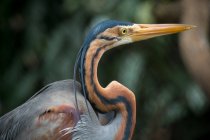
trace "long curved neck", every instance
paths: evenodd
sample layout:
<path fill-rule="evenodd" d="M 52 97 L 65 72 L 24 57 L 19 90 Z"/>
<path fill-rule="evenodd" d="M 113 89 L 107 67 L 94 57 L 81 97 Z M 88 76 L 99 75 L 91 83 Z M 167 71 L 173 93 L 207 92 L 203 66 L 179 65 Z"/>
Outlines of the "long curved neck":
<path fill-rule="evenodd" d="M 117 133 L 116 134 L 115 139 L 119 140 L 123 139 L 124 140 L 131 139 L 132 134 L 135 126 L 136 116 L 136 103 L 134 94 L 127 88 L 115 81 L 113 81 L 105 88 L 103 88 L 100 84 L 98 80 L 97 73 L 98 64 L 100 59 L 105 51 L 109 49 L 110 45 L 102 46 L 103 42 L 100 40 L 96 40 L 91 43 L 89 48 L 86 53 L 84 64 L 84 75 L 83 79 L 84 79 L 83 83 L 85 83 L 85 86 L 90 102 L 92 102 L 98 110 L 105 112 L 113 111 L 113 110 L 122 115 L 119 116 L 122 116 L 122 120 L 120 124 L 121 125 L 116 127 L 119 128 Z"/>

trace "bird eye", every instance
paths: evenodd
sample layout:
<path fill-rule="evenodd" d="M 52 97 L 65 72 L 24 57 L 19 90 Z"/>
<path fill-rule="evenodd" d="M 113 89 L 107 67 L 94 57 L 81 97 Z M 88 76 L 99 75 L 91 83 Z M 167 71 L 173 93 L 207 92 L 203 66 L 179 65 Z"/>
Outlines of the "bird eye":
<path fill-rule="evenodd" d="M 127 32 L 127 28 L 122 28 L 121 31 L 122 36 L 123 35 L 127 34 L 128 30 Z"/>

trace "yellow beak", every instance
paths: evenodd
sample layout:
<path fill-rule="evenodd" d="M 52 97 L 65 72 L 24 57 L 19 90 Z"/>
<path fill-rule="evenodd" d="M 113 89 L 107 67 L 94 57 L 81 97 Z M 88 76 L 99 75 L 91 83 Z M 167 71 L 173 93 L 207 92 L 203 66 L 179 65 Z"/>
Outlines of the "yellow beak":
<path fill-rule="evenodd" d="M 147 39 L 155 37 L 164 35 L 171 34 L 187 30 L 191 29 L 195 27 L 197 27 L 192 25 L 178 24 L 135 24 L 134 23 L 133 28 L 132 32 L 127 36 L 130 36 L 133 42 Z"/>

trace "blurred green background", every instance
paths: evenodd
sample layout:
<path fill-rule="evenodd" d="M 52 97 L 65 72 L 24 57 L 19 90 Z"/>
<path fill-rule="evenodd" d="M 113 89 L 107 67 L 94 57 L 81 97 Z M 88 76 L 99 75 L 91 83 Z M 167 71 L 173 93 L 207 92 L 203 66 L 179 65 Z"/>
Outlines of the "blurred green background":
<path fill-rule="evenodd" d="M 161 23 L 172 22 L 176 23 L 180 22 L 180 17 L 169 19 L 157 17 L 156 6 L 161 3 L 171 4 L 175 0 L 81 0 L 0 0 L 0 62 L 0 114 L 2 115 L 20 105 L 42 87 L 49 83 L 60 80 L 73 78 L 73 67 L 77 53 L 90 27 L 100 21 L 108 19 L 113 19 L 133 22 L 138 23 Z M 133 44 L 126 45 L 109 51 L 105 54 L 100 62 L 99 69 L 99 79 L 104 87 L 112 80 L 116 80 L 125 85 L 135 93 L 137 100 L 137 122 L 133 140 L 205 140 L 210 139 L 210 119 L 209 101 L 201 88 L 193 81 L 191 76 L 186 70 L 179 52 L 178 35 L 171 35 L 148 40 Z"/>

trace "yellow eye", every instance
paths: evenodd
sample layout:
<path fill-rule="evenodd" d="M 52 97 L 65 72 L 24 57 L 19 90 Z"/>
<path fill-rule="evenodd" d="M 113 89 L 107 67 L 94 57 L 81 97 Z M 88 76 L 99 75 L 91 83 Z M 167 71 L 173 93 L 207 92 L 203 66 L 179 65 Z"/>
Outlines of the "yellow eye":
<path fill-rule="evenodd" d="M 124 35 L 126 35 L 128 31 L 127 28 L 122 28 L 121 30 L 121 34 Z"/>

